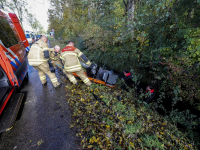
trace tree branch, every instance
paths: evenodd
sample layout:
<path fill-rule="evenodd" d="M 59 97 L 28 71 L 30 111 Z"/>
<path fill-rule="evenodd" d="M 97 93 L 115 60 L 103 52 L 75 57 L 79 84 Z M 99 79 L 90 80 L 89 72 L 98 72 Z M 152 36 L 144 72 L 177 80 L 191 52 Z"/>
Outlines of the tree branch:
<path fill-rule="evenodd" d="M 123 2 L 127 10 L 127 3 L 123 0 Z"/>
<path fill-rule="evenodd" d="M 125 6 L 125 16 L 127 14 L 128 8 L 127 9 L 128 1 L 126 4 L 125 0 L 123 0 L 123 2 Z"/>

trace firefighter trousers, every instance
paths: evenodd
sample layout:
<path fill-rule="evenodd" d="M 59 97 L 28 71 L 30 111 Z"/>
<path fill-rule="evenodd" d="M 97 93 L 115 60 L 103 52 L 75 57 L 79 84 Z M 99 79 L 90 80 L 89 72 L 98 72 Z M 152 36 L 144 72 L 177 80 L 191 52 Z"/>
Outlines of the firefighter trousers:
<path fill-rule="evenodd" d="M 83 69 L 79 70 L 81 71 L 75 71 L 75 72 L 87 86 L 90 86 L 92 83 L 84 73 Z M 67 76 L 71 83 L 72 82 L 74 84 L 78 83 L 77 82 L 76 78 L 74 77 L 73 72 L 68 72 L 65 70 L 63 70 L 64 72 Z"/>
<path fill-rule="evenodd" d="M 49 66 L 47 62 L 43 63 L 38 66 L 34 66 L 35 69 L 39 71 L 38 72 L 40 79 L 41 83 L 44 84 L 47 82 L 46 80 L 46 76 L 47 74 L 50 79 L 54 87 L 58 87 L 60 84 L 58 81 L 56 75 L 55 77 L 55 73 L 51 73 L 50 68 L 49 70 Z"/>

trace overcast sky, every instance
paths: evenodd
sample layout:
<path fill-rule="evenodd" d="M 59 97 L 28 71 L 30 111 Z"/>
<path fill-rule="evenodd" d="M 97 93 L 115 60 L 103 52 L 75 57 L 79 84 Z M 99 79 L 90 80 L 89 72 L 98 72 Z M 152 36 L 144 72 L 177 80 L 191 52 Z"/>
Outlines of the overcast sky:
<path fill-rule="evenodd" d="M 47 0 L 26 0 L 28 4 L 27 9 L 33 14 L 34 14 L 37 19 L 41 24 L 44 28 L 46 32 L 48 28 L 48 21 L 47 23 L 48 17 L 47 12 L 49 7 L 50 7 L 49 1 Z M 23 24 L 25 30 L 28 31 L 32 31 L 32 28 L 27 24 L 29 23 L 25 22 Z"/>

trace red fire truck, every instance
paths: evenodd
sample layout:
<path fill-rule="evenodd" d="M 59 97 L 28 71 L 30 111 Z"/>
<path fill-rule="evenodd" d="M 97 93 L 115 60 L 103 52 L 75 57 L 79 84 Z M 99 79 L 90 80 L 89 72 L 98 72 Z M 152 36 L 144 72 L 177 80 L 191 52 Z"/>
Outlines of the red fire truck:
<path fill-rule="evenodd" d="M 8 13 L 0 9 L 0 133 L 11 129 L 14 123 L 20 106 L 24 95 L 23 93 L 15 93 L 15 89 L 19 89 L 24 79 L 28 79 L 28 63 L 27 56 L 29 48 L 29 44 L 26 38 L 23 30 L 16 15 L 12 13 Z"/>

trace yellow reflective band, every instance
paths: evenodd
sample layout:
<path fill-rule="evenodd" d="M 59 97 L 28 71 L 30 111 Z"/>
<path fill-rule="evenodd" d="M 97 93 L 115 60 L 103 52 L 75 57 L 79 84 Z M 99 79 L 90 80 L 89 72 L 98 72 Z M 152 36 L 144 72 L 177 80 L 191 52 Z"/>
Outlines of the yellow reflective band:
<path fill-rule="evenodd" d="M 50 49 L 46 47 L 47 48 L 43 48 L 43 51 L 48 50 Z"/>
<path fill-rule="evenodd" d="M 57 80 L 57 78 L 53 78 L 55 79 L 50 79 L 53 80 Z"/>
<path fill-rule="evenodd" d="M 51 79 L 51 82 L 57 82 L 57 78 L 53 79 Z"/>
<path fill-rule="evenodd" d="M 42 64 L 42 62 L 29 62 L 29 65 L 38 65 Z"/>
<path fill-rule="evenodd" d="M 81 67 L 76 67 L 78 68 L 68 69 L 65 68 L 66 71 L 72 71 L 81 69 Z"/>
<path fill-rule="evenodd" d="M 73 55 L 77 56 L 77 54 L 75 53 L 66 53 L 61 57 L 64 57 L 66 55 Z"/>
<path fill-rule="evenodd" d="M 63 60 L 65 59 L 61 56 L 59 57 Z"/>
<path fill-rule="evenodd" d="M 72 77 L 68 80 L 73 81 L 75 80 L 75 77 Z"/>
<path fill-rule="evenodd" d="M 40 78 L 40 80 L 46 80 L 46 78 Z"/>
<path fill-rule="evenodd" d="M 76 68 L 82 66 L 80 65 L 76 65 L 69 67 L 64 67 L 67 69 Z"/>
<path fill-rule="evenodd" d="M 29 61 L 38 62 L 44 62 L 48 60 L 46 59 L 28 59 Z"/>
<path fill-rule="evenodd" d="M 80 57 L 83 53 L 81 51 L 78 56 Z"/>
<path fill-rule="evenodd" d="M 47 76 L 43 76 L 39 78 L 42 80 L 47 78 L 45 77 Z"/>
<path fill-rule="evenodd" d="M 46 78 L 42 79 L 40 77 L 40 80 L 46 80 Z"/>
<path fill-rule="evenodd" d="M 89 82 L 89 79 L 87 77 L 86 79 L 82 81 L 85 83 Z"/>
<path fill-rule="evenodd" d="M 53 60 L 57 60 L 59 59 L 53 58 L 55 57 L 51 57 L 49 58 Z"/>
<path fill-rule="evenodd" d="M 89 60 L 85 63 L 88 65 L 92 64 L 91 63 Z"/>
<path fill-rule="evenodd" d="M 36 48 L 42 51 L 42 49 L 40 47 L 36 46 L 31 46 L 31 48 L 34 47 L 32 48 Z"/>
<path fill-rule="evenodd" d="M 72 70 L 77 68 L 81 68 L 81 65 L 76 65 L 71 67 L 67 67 L 65 66 L 66 71 L 67 70 Z"/>

